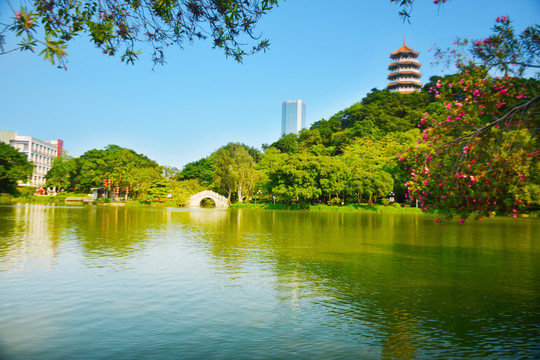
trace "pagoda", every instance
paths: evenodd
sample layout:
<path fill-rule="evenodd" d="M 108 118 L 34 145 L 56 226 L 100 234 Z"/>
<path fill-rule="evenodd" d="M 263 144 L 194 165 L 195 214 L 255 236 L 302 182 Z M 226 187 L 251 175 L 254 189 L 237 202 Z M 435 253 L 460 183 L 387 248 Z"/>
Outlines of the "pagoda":
<path fill-rule="evenodd" d="M 390 82 L 386 88 L 390 91 L 404 93 L 410 93 L 419 90 L 423 85 L 420 81 L 421 76 L 420 69 L 421 65 L 417 59 L 420 53 L 406 46 L 404 38 L 403 46 L 389 55 L 392 61 L 388 68 L 390 72 L 388 76 Z"/>

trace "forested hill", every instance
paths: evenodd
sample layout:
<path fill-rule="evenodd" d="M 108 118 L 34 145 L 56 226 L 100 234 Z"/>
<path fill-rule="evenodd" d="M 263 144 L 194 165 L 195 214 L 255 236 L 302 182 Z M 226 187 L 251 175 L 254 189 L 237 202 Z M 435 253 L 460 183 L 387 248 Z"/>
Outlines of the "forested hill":
<path fill-rule="evenodd" d="M 263 144 L 263 149 L 274 147 L 284 153 L 293 153 L 297 151 L 311 149 L 325 155 L 337 155 L 342 154 L 345 147 L 355 139 L 365 137 L 373 139 L 378 139 L 391 133 L 402 133 L 418 128 L 418 123 L 426 111 L 432 112 L 438 105 L 427 91 L 404 94 L 382 90 L 373 89 L 370 93 L 359 102 L 339 112 L 328 119 L 323 119 L 314 123 L 309 129 L 302 130 L 299 136 L 289 134 L 284 136 L 269 146 Z M 425 86 L 429 89 L 429 85 Z"/>

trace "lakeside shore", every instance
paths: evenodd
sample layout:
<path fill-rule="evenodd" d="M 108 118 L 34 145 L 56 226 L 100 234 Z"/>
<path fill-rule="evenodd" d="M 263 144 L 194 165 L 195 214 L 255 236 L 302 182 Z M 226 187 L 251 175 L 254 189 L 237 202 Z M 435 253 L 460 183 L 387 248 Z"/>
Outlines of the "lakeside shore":
<path fill-rule="evenodd" d="M 449 211 L 444 209 L 432 210 L 425 212 L 418 208 L 398 203 L 392 205 L 374 204 L 372 205 L 364 204 L 329 205 L 321 204 L 309 205 L 311 204 L 253 203 L 237 203 L 229 205 L 231 209 L 248 209 L 271 210 L 302 211 L 333 212 L 338 212 L 379 213 L 385 213 L 389 214 L 398 213 L 437 215 L 441 217 L 449 217 Z M 122 206 L 129 207 L 184 208 L 177 205 L 176 201 L 166 200 L 160 202 L 140 201 L 136 200 L 125 202 L 115 202 L 98 200 L 97 202 L 90 201 L 84 195 L 76 194 L 66 194 L 54 196 L 36 196 L 36 195 L 16 197 L 5 194 L 0 194 L 0 205 L 21 204 L 66 205 L 69 206 Z M 517 217 L 540 217 L 539 211 L 532 211 L 521 213 Z M 507 215 L 497 214 L 494 216 L 505 216 Z M 79 197 L 80 201 L 73 201 Z"/>

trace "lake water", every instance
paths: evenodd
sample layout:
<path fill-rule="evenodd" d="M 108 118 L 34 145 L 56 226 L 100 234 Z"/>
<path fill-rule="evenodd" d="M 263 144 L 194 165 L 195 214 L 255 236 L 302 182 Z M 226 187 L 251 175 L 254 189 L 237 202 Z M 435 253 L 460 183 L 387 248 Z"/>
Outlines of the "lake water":
<path fill-rule="evenodd" d="M 540 218 L 503 218 L 436 225 L 433 217 L 422 215 L 330 213 L 300 211 L 206 210 L 21 205 L 0 207 L 0 359 L 285 359 L 487 359 L 540 359 Z"/>

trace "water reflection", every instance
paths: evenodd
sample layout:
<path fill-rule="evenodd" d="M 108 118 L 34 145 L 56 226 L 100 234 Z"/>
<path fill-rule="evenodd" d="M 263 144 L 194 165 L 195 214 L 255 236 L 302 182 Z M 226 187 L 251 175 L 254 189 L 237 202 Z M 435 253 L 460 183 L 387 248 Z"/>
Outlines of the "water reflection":
<path fill-rule="evenodd" d="M 39 359 L 39 348 L 49 348 L 52 359 L 71 358 L 86 351 L 90 342 L 100 349 L 104 358 L 128 358 L 127 352 L 109 350 L 107 343 L 164 358 L 238 357 L 241 353 L 247 358 L 377 358 L 400 359 L 423 358 L 533 358 L 540 338 L 540 272 L 538 240 L 533 236 L 540 228 L 536 219 L 497 219 L 475 224 L 437 226 L 430 217 L 418 215 L 393 215 L 240 210 L 137 209 L 106 207 L 77 208 L 22 206 L 0 208 L 0 288 L 9 284 L 2 293 L 6 301 L 0 307 L 0 337 L 10 340 L 10 351 Z M 34 281 L 7 282 L 3 274 L 16 271 L 37 276 Z M 33 331 L 31 339 L 24 336 L 37 320 L 43 329 Z M 26 350 L 23 340 L 31 340 L 36 350 Z M 54 265 L 54 275 L 43 275 L 42 270 Z M 129 340 L 146 338 L 151 333 L 153 342 Z M 27 265 L 39 263 L 39 269 Z"/>
<path fill-rule="evenodd" d="M 55 259 L 57 254 L 61 228 L 56 227 L 53 222 L 62 221 L 61 217 L 55 217 L 55 207 L 44 206 L 40 205 L 19 205 L 14 207 L 8 206 L 0 206 L 0 251 L 1 259 L 3 268 L 10 272 L 21 272 L 28 268 L 37 267 L 43 269 L 49 269 L 56 264 Z M 10 256 L 5 256 L 8 252 Z"/>
<path fill-rule="evenodd" d="M 293 212 L 252 212 L 243 210 L 230 212 L 230 216 L 215 217 L 212 213 L 198 213 L 195 218 L 205 224 L 199 231 L 218 264 L 229 264 L 225 267 L 233 277 L 239 269 L 249 268 L 252 263 L 269 264 L 276 279 L 275 290 L 283 298 L 287 298 L 292 308 L 309 307 L 327 315 L 325 322 L 338 332 L 345 325 L 356 335 L 358 344 L 379 344 L 382 358 L 398 358 L 464 356 L 476 347 L 478 356 L 488 356 L 492 348 L 502 341 L 515 344 L 496 351 L 501 357 L 513 357 L 517 346 L 537 337 L 539 328 L 535 319 L 540 315 L 538 244 L 532 236 L 539 222 L 526 220 L 519 223 L 506 219 L 497 219 L 465 226 L 455 223 L 439 226 L 433 225 L 433 219 L 423 216 L 388 216 L 357 214 L 328 214 Z M 529 344 L 529 354 L 534 353 L 534 346 Z M 483 344 L 484 350 L 478 348 L 479 343 Z"/>
<path fill-rule="evenodd" d="M 158 232 L 161 228 L 167 224 L 167 213 L 162 211 L 140 211 L 140 209 L 131 209 L 123 207 L 96 207 L 91 208 L 83 214 L 84 218 L 76 219 L 73 224 L 77 240 L 86 255 L 93 257 L 105 256 L 110 257 L 120 257 L 129 256 L 143 249 L 152 233 Z"/>

